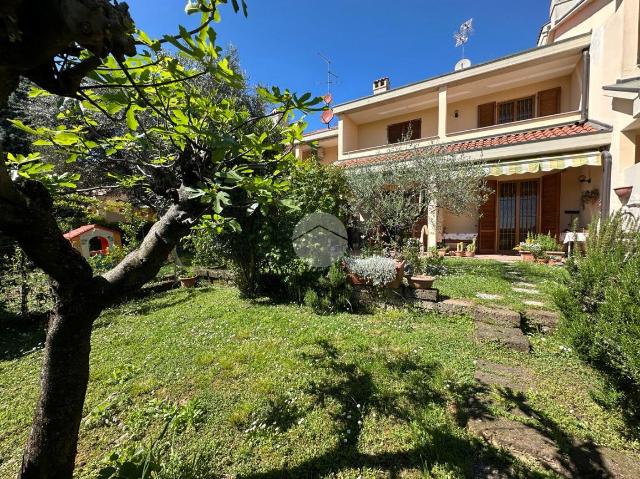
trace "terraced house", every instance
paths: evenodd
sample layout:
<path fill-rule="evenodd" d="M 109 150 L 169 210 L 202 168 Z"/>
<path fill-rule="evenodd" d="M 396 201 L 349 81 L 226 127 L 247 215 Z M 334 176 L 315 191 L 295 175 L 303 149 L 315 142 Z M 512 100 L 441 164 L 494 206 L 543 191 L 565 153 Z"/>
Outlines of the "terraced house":
<path fill-rule="evenodd" d="M 306 157 L 315 149 L 323 162 L 350 168 L 367 168 L 376 165 L 394 166 L 402 156 L 388 154 L 391 147 L 395 152 L 434 144 L 484 163 L 488 181 L 494 192 L 478 214 L 459 217 L 433 207 L 428 222 L 428 245 L 477 237 L 479 253 L 492 253 L 510 250 L 530 232 L 549 232 L 560 237 L 576 219 L 581 227 L 587 226 L 594 215 L 625 207 L 636 214 L 640 211 L 640 11 L 639 0 L 551 0 L 549 22 L 542 27 L 536 48 L 397 88 L 391 88 L 389 78 L 374 81 L 372 95 L 341 104 L 334 109 L 339 119 L 337 128 L 308 133 L 297 149 L 299 157 Z"/>

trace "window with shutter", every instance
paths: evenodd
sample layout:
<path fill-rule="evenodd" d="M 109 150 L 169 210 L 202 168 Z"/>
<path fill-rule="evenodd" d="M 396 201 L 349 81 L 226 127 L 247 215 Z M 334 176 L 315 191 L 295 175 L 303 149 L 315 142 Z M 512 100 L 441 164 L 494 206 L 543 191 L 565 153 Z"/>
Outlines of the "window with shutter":
<path fill-rule="evenodd" d="M 478 128 L 495 125 L 496 107 L 495 101 L 490 103 L 484 104 L 478 106 Z"/>
<path fill-rule="evenodd" d="M 498 103 L 498 123 L 501 124 L 530 119 L 534 117 L 534 96 Z"/>
<path fill-rule="evenodd" d="M 538 116 L 546 116 L 555 114 L 560 113 L 561 87 L 555 88 L 538 92 Z"/>
<path fill-rule="evenodd" d="M 421 138 L 421 120 L 419 119 L 409 121 L 390 125 L 387 127 L 388 133 L 388 143 L 396 143 L 404 141 L 416 140 Z"/>

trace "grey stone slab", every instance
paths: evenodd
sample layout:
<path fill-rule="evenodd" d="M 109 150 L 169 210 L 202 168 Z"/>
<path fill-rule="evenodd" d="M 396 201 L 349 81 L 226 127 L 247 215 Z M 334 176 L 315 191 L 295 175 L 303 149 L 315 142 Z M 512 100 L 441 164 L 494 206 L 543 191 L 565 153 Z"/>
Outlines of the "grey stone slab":
<path fill-rule="evenodd" d="M 521 317 L 519 313 L 507 309 L 482 306 L 476 306 L 473 312 L 473 316 L 476 321 L 485 323 L 518 328 L 521 326 Z"/>
<path fill-rule="evenodd" d="M 519 328 L 489 324 L 477 321 L 475 325 L 475 336 L 477 341 L 484 342 L 494 342 L 512 349 L 523 352 L 528 352 L 530 348 L 530 343 L 528 339 Z"/>
<path fill-rule="evenodd" d="M 555 330 L 560 319 L 560 314 L 557 312 L 531 309 L 524 312 L 525 320 L 528 326 L 541 330 L 543 332 L 550 332 Z"/>

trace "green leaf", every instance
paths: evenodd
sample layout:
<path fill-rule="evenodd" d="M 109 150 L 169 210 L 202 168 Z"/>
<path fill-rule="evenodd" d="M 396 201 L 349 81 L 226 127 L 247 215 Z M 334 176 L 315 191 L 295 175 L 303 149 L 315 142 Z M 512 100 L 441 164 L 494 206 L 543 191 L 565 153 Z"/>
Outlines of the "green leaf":
<path fill-rule="evenodd" d="M 132 106 L 128 108 L 126 115 L 126 120 L 128 128 L 133 131 L 137 131 L 138 127 L 139 127 L 139 123 L 135 115 L 135 108 L 133 104 Z"/>

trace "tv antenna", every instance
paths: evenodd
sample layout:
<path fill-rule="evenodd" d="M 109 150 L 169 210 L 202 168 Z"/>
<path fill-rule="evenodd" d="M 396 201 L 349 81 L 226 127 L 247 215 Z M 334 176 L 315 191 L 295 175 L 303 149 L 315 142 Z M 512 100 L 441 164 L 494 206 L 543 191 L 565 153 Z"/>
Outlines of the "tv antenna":
<path fill-rule="evenodd" d="M 458 31 L 454 33 L 455 46 L 458 47 L 462 46 L 462 55 L 461 59 L 464 60 L 465 58 L 465 47 L 466 43 L 468 43 L 470 35 L 473 33 L 473 19 L 469 19 L 460 26 Z"/>
<path fill-rule="evenodd" d="M 326 106 L 326 108 L 321 115 L 321 122 L 326 124 L 328 128 L 332 128 L 330 124 L 334 117 L 335 116 L 331 105 L 333 101 L 332 85 L 334 85 L 339 77 L 331 70 L 332 61 L 327 57 L 321 53 L 317 54 L 324 60 L 327 65 L 327 93 L 323 96 L 323 100 Z"/>

